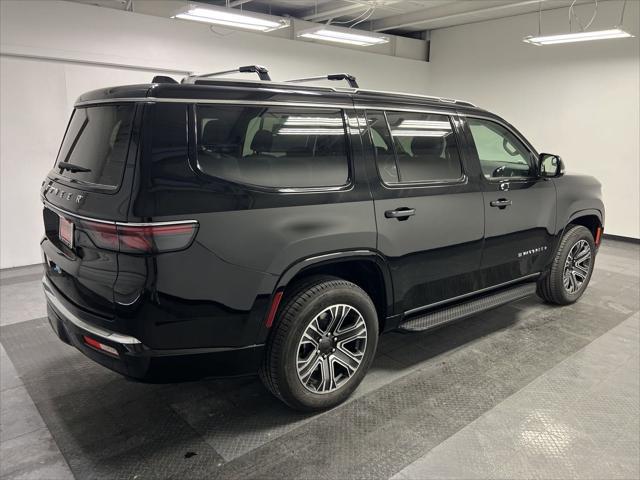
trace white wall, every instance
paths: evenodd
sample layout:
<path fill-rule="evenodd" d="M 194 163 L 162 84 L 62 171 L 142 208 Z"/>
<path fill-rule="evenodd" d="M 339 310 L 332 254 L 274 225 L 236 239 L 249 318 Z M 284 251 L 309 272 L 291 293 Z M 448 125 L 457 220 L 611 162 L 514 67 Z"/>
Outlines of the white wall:
<path fill-rule="evenodd" d="M 0 269 L 40 262 L 38 242 L 42 234 L 41 206 L 38 193 L 41 182 L 53 163 L 75 99 L 84 91 L 116 85 L 149 82 L 155 73 L 166 73 L 180 79 L 180 72 L 221 70 L 248 64 L 263 64 L 268 66 L 274 80 L 332 72 L 347 71 L 357 76 L 364 87 L 384 89 L 396 89 L 419 93 L 427 93 L 428 63 L 322 45 L 227 30 L 224 36 L 214 35 L 206 25 L 66 2 L 48 1 L 0 1 L 0 94 Z"/>
<path fill-rule="evenodd" d="M 431 38 L 430 89 L 433 94 L 466 99 L 503 116 L 526 135 L 538 150 L 560 154 L 566 162 L 567 170 L 594 175 L 602 182 L 606 209 L 606 233 L 640 238 L 640 152 L 639 148 L 640 130 L 640 1 L 628 1 L 625 15 L 625 27 L 637 36 L 632 39 L 608 40 L 541 47 L 522 43 L 524 35 L 537 33 L 538 24 L 537 13 L 432 31 Z M 592 29 L 610 28 L 619 22 L 622 1 L 600 2 L 598 15 Z M 560 33 L 568 29 L 568 9 L 543 12 L 543 33 Z M 584 23 L 590 18 L 592 10 L 587 4 L 577 9 Z"/>
<path fill-rule="evenodd" d="M 156 72 L 182 76 L 178 72 L 214 70 L 255 63 L 268 65 L 274 80 L 346 70 L 356 75 L 364 87 L 465 98 L 502 115 L 517 126 L 541 150 L 562 154 L 570 170 L 596 175 L 604 185 L 608 233 L 640 238 L 639 185 L 639 38 L 545 47 L 535 47 L 521 42 L 522 36 L 537 31 L 537 16 L 533 14 L 439 30 L 432 32 L 431 63 L 421 62 L 262 35 L 227 31 L 225 36 L 216 36 L 204 25 L 72 3 L 52 1 L 1 1 L 0 13 L 0 269 L 40 262 L 38 240 L 42 232 L 41 209 L 38 196 L 39 185 L 53 162 L 75 98 L 86 90 L 121 84 L 148 82 Z M 621 2 L 601 2 L 596 27 L 616 25 Z M 550 32 L 566 30 L 567 10 L 544 12 L 543 30 Z M 629 1 L 625 24 L 638 35 L 640 2 Z M 587 7 L 579 7 L 583 18 L 589 14 Z"/>

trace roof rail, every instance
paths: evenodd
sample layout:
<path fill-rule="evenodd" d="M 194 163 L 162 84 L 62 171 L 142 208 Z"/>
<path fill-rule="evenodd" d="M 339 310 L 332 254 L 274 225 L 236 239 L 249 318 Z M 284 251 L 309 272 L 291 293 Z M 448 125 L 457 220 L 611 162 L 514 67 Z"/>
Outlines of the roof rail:
<path fill-rule="evenodd" d="M 166 76 L 158 75 L 153 77 L 152 82 L 153 83 L 177 84 L 178 82 L 174 79 L 170 77 Z"/>
<path fill-rule="evenodd" d="M 371 94 L 380 94 L 397 96 L 404 97 L 409 97 L 421 99 L 435 100 L 443 103 L 460 104 L 466 105 L 468 106 L 477 107 L 476 105 L 468 101 L 457 99 L 443 97 L 437 96 L 433 96 L 421 94 L 392 91 L 379 90 L 367 89 L 359 89 L 354 93 Z"/>
<path fill-rule="evenodd" d="M 330 74 L 322 76 L 310 77 L 302 78 L 287 80 L 286 83 L 299 83 L 311 81 L 323 80 L 327 80 L 338 81 L 345 80 L 351 88 L 359 88 L 357 81 L 355 76 L 345 73 L 340 73 L 336 74 Z"/>
<path fill-rule="evenodd" d="M 256 65 L 252 65 L 248 66 L 243 66 L 236 69 L 229 70 L 209 73 L 197 75 L 190 75 L 186 77 L 182 80 L 182 83 L 190 83 L 195 84 L 199 80 L 205 79 L 209 77 L 231 74 L 232 73 L 257 73 L 260 80 L 267 81 L 271 81 L 267 68 L 262 66 Z"/>

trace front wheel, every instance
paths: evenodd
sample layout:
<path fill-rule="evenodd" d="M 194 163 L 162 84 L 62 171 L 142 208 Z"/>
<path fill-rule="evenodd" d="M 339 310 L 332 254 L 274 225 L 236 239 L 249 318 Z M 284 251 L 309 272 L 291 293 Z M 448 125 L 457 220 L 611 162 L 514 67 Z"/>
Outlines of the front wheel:
<path fill-rule="evenodd" d="M 266 356 L 260 372 L 261 379 L 271 392 L 293 408 L 306 411 L 327 409 L 344 401 L 355 389 L 362 380 L 374 357 L 378 338 L 378 322 L 375 308 L 369 296 L 355 284 L 335 277 L 316 277 L 300 284 L 288 294 L 268 340 Z"/>
<path fill-rule="evenodd" d="M 550 269 L 547 273 L 538 283 L 538 295 L 548 302 L 560 305 L 565 305 L 573 303 L 579 299 L 585 291 L 593 272 L 595 257 L 595 244 L 591 232 L 583 226 L 576 225 L 570 227 L 563 237 Z"/>

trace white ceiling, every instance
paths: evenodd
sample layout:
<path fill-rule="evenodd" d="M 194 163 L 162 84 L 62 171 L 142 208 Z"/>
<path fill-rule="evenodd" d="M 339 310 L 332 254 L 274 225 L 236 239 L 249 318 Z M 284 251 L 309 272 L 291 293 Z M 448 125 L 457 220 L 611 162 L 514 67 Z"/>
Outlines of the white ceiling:
<path fill-rule="evenodd" d="M 546 10 L 569 7 L 573 0 L 193 0 L 219 6 L 229 6 L 233 8 L 296 18 L 323 23 L 330 22 L 345 26 L 353 26 L 359 29 L 377 31 L 403 35 L 416 35 L 417 32 L 534 12 L 539 9 Z M 154 3 L 149 0 L 72 0 L 80 2 L 115 8 L 124 8 L 132 2 L 133 6 Z M 593 3 L 595 0 L 577 0 L 575 4 Z"/>
<path fill-rule="evenodd" d="M 401 33 L 418 32 L 432 29 L 505 17 L 543 10 L 568 7 L 573 0 L 248 0 L 229 0 L 230 4 L 238 8 L 294 17 L 316 22 L 356 22 L 364 20 L 356 26 L 365 30 L 384 31 L 390 33 Z M 199 0 L 216 5 L 226 5 L 228 0 Z M 593 0 L 577 0 L 576 4 L 593 2 Z M 352 23 L 343 23 L 346 27 Z"/>

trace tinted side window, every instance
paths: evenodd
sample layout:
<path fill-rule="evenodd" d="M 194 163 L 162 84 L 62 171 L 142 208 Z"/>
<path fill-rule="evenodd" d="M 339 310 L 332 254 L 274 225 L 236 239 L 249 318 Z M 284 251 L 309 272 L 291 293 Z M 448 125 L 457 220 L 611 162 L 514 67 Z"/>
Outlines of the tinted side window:
<path fill-rule="evenodd" d="M 376 121 L 371 126 L 373 141 L 376 148 L 378 166 L 381 177 L 385 183 L 405 183 L 456 180 L 462 177 L 461 162 L 450 120 L 447 115 L 403 112 L 386 112 L 386 123 L 382 124 L 383 113 L 375 113 L 373 117 Z M 395 155 L 395 170 L 389 158 L 391 149 Z M 384 141 L 384 146 L 376 144 L 376 136 Z"/>
<path fill-rule="evenodd" d="M 197 163 L 200 170 L 207 174 L 236 182 L 268 187 L 283 188 L 334 187 L 348 184 L 349 173 L 344 121 L 341 110 L 268 107 L 212 106 L 199 105 L 197 109 Z"/>
<path fill-rule="evenodd" d="M 388 127 L 386 118 L 384 112 L 370 111 L 367 114 L 367 120 L 372 141 L 375 151 L 376 160 L 379 174 L 384 183 L 391 184 L 399 182 L 396 160 L 393 143 Z"/>
<path fill-rule="evenodd" d="M 134 104 L 99 106 L 76 108 L 74 112 L 58 155 L 57 162 L 67 162 L 88 170 L 72 172 L 68 170 L 62 170 L 62 176 L 82 182 L 104 186 L 115 187 L 119 186 L 123 175 L 129 143 L 135 108 Z"/>
<path fill-rule="evenodd" d="M 521 177 L 533 176 L 535 172 L 531 154 L 525 145 L 511 132 L 499 124 L 488 120 L 473 118 L 467 118 L 468 123 L 474 142 L 483 172 L 486 178 Z"/>
<path fill-rule="evenodd" d="M 180 104 L 165 104 L 159 103 L 154 106 L 151 121 L 151 135 L 152 139 L 151 146 L 151 174 L 147 177 L 153 182 L 160 182 L 165 180 L 170 184 L 177 179 L 191 176 L 188 160 L 187 117 L 187 106 Z"/>

